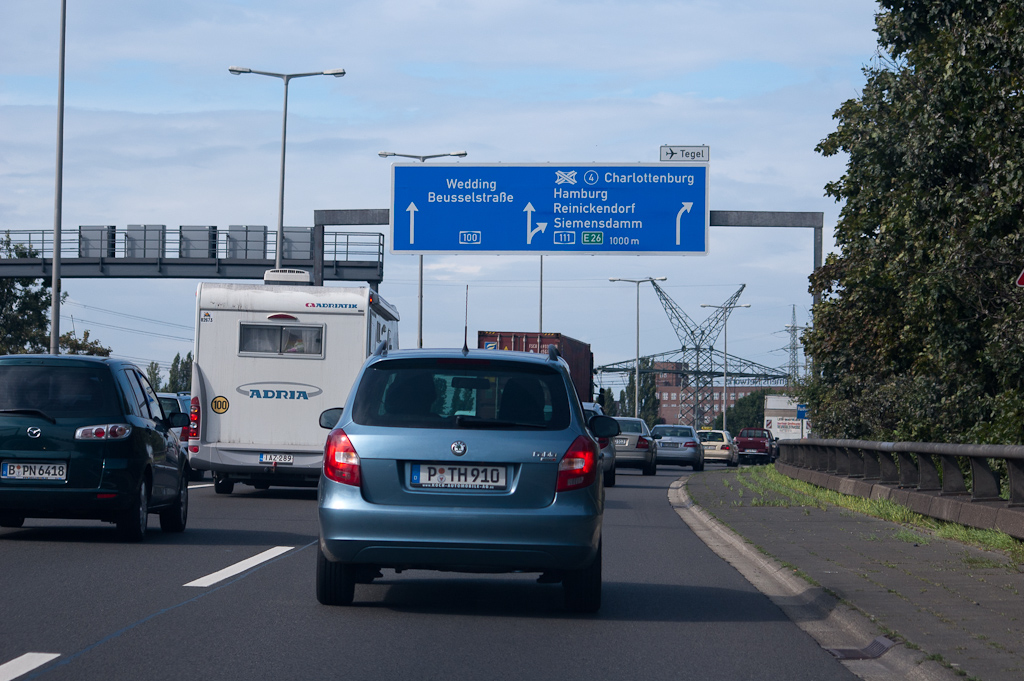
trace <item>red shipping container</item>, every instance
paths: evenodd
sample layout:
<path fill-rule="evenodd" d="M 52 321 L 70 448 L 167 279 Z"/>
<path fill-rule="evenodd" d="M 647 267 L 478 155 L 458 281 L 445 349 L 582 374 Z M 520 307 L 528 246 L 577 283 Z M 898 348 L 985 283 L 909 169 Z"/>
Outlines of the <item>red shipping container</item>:
<path fill-rule="evenodd" d="M 478 349 L 512 350 L 546 354 L 549 345 L 554 345 L 568 365 L 577 394 L 582 402 L 593 402 L 593 356 L 589 344 L 559 333 L 478 331 Z"/>

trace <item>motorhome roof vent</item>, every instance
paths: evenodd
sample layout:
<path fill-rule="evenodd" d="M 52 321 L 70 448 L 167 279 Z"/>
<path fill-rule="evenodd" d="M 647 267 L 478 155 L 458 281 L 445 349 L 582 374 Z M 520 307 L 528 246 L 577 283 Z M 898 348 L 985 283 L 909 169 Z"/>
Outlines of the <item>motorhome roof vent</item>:
<path fill-rule="evenodd" d="M 264 272 L 264 284 L 285 285 L 293 285 L 308 286 L 312 284 L 311 278 L 309 273 L 303 270 L 291 269 L 271 269 Z"/>

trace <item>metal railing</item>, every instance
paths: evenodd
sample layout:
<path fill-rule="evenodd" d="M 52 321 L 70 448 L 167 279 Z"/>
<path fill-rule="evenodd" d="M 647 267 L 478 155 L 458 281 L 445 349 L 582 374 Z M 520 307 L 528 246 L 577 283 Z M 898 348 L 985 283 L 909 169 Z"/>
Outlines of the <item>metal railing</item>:
<path fill-rule="evenodd" d="M 939 492 L 940 496 L 953 495 L 970 496 L 971 502 L 1007 501 L 1010 507 L 1024 506 L 1024 446 L 896 442 L 881 442 L 854 440 L 780 439 L 780 461 L 796 467 L 926 492 Z M 990 460 L 1005 461 L 1007 485 L 1003 487 L 1002 473 L 990 466 Z M 969 485 L 961 467 L 962 460 L 970 470 Z M 1004 489 L 1008 492 L 1008 499 L 1002 496 Z"/>
<path fill-rule="evenodd" d="M 162 225 L 129 225 L 125 230 L 111 226 L 83 226 L 75 230 L 66 230 L 61 233 L 60 249 L 61 259 L 88 258 L 160 258 L 273 259 L 277 241 L 277 232 L 262 226 L 231 226 L 219 229 L 215 226 L 186 226 L 167 228 Z M 384 253 L 384 236 L 379 233 L 324 231 L 324 262 L 382 262 Z M 53 230 L 1 230 L 0 237 L 9 235 L 12 244 L 30 249 L 36 258 L 53 259 Z M 313 258 L 312 227 L 285 227 L 285 259 L 306 260 Z M 0 259 L 6 258 L 8 254 L 0 252 Z"/>

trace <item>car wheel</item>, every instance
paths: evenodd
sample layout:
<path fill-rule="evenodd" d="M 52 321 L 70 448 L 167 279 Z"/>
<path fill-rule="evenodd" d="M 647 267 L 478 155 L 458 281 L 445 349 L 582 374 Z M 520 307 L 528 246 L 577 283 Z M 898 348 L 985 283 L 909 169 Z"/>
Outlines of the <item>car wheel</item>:
<path fill-rule="evenodd" d="M 354 598 L 355 576 L 353 566 L 343 563 L 329 561 L 318 546 L 317 555 L 316 588 L 317 599 L 321 604 L 339 606 L 352 604 Z"/>
<path fill-rule="evenodd" d="M 693 471 L 704 471 L 704 461 L 702 457 L 698 462 L 694 463 L 692 466 Z"/>
<path fill-rule="evenodd" d="M 566 571 L 563 578 L 564 602 L 567 609 L 572 612 L 583 613 L 595 613 L 600 609 L 601 603 L 602 577 L 602 548 L 599 542 L 597 553 L 589 566 L 580 570 L 574 570 Z"/>
<path fill-rule="evenodd" d="M 739 466 L 739 457 L 737 457 L 735 461 L 731 460 L 727 460 L 727 466 L 731 468 L 734 468 Z"/>
<path fill-rule="evenodd" d="M 21 528 L 24 524 L 25 516 L 7 512 L 0 513 L 0 527 L 9 528 Z"/>
<path fill-rule="evenodd" d="M 122 513 L 115 525 L 125 541 L 132 542 L 141 542 L 145 537 L 148 524 L 148 486 L 145 477 L 141 482 L 130 507 Z"/>
<path fill-rule="evenodd" d="M 205 471 L 199 470 L 189 469 L 189 479 L 192 481 L 202 481 L 205 477 Z"/>
<path fill-rule="evenodd" d="M 657 471 L 657 461 L 652 461 L 646 464 L 645 464 L 642 470 L 642 474 L 645 476 L 651 476 L 656 475 Z"/>
<path fill-rule="evenodd" d="M 214 488 L 216 494 L 230 495 L 234 488 L 234 482 L 224 476 L 215 476 L 214 481 Z"/>
<path fill-rule="evenodd" d="M 160 512 L 159 517 L 161 530 L 167 532 L 183 532 L 187 524 L 188 508 L 188 492 L 189 470 L 187 466 L 180 477 L 178 497 L 170 507 Z"/>
<path fill-rule="evenodd" d="M 614 464 L 612 468 L 604 472 L 603 476 L 604 478 L 603 482 L 605 487 L 614 487 L 616 483 L 616 468 Z"/>

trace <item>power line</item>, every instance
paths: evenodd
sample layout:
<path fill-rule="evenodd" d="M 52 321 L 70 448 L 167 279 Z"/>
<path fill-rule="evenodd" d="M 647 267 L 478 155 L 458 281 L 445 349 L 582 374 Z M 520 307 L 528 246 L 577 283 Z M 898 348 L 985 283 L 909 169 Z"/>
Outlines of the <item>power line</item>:
<path fill-rule="evenodd" d="M 145 331 L 119 326 L 107 324 L 82 318 L 77 318 L 76 321 L 102 328 L 107 328 L 124 332 L 175 340 L 186 341 L 192 343 L 195 339 L 176 336 L 149 331 Z M 73 320 L 71 316 L 61 315 L 61 319 Z"/>
<path fill-rule="evenodd" d="M 130 319 L 161 325 L 193 331 L 194 327 L 190 325 L 179 324 L 130 314 L 89 305 L 69 299 L 65 303 L 71 305 Z"/>

